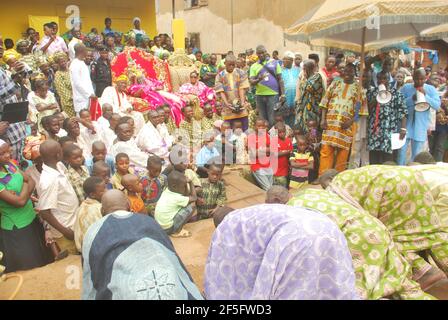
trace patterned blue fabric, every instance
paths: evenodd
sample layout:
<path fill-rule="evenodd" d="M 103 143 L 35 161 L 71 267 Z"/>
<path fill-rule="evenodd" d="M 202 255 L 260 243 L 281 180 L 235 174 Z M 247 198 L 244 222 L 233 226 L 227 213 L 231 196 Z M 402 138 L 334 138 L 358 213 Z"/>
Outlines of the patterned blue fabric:
<path fill-rule="evenodd" d="M 152 217 L 119 211 L 108 215 L 91 226 L 85 236 L 83 246 L 83 288 L 82 299 L 87 300 L 199 300 L 203 299 L 199 291 L 181 261 L 168 237 Z"/>

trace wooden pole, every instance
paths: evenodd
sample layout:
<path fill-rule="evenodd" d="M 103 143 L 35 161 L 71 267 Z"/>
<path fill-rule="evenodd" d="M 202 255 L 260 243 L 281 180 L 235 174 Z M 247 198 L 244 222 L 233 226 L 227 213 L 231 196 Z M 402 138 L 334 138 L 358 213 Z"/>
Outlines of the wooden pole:
<path fill-rule="evenodd" d="M 360 73 L 359 76 L 359 88 L 360 88 L 358 96 L 357 103 L 362 104 L 362 95 L 363 87 L 362 80 L 364 71 L 365 59 L 365 50 L 366 36 L 367 28 L 365 27 L 364 26 L 362 30 L 361 49 Z M 358 127 L 358 123 L 355 122 L 352 128 L 353 135 L 352 142 L 351 153 L 350 157 L 351 159 L 350 163 L 351 163 L 355 160 L 354 159 L 360 150 L 355 149 L 355 138 L 357 131 Z M 358 115 L 358 121 L 360 120 L 359 113 Z"/>
<path fill-rule="evenodd" d="M 234 49 L 234 1 L 232 0 L 230 0 L 231 10 L 231 44 L 232 52 Z"/>
<path fill-rule="evenodd" d="M 172 0 L 172 11 L 173 21 L 175 18 L 175 0 Z"/>

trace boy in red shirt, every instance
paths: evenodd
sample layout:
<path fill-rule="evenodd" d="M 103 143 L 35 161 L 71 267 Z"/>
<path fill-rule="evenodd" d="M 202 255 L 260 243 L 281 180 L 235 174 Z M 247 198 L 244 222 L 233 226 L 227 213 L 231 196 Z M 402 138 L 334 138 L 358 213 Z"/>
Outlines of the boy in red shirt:
<path fill-rule="evenodd" d="M 272 187 L 273 183 L 273 169 L 271 168 L 270 149 L 270 139 L 267 130 L 267 124 L 265 119 L 257 119 L 256 121 L 254 133 L 249 134 L 248 139 L 249 162 L 250 164 L 252 174 L 255 179 L 261 188 L 266 191 Z"/>
<path fill-rule="evenodd" d="M 277 158 L 277 169 L 274 174 L 274 185 L 279 185 L 288 188 L 289 164 L 289 158 L 293 150 L 292 142 L 290 138 L 286 136 L 287 130 L 285 124 L 279 121 L 275 126 L 277 133 L 277 137 L 272 137 L 271 140 L 272 144 L 276 142 L 278 146 L 278 150 L 276 154 Z"/>

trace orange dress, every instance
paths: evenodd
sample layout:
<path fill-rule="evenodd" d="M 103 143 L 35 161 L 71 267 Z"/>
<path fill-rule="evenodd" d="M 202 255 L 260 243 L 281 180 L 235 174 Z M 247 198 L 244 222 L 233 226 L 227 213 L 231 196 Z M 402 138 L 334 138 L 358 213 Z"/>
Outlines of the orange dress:
<path fill-rule="evenodd" d="M 130 208 L 131 212 L 136 213 L 145 213 L 145 206 L 143 201 L 140 195 L 128 195 L 128 198 L 130 202 Z"/>

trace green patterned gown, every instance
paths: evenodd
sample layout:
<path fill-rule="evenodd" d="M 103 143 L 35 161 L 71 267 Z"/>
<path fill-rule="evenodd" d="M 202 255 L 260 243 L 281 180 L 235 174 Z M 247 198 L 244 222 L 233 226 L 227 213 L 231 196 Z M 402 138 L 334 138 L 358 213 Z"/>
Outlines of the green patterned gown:
<path fill-rule="evenodd" d="M 421 173 L 411 167 L 383 166 L 368 166 L 362 168 L 346 171 L 337 175 L 333 181 L 333 185 L 344 189 L 367 211 L 373 216 L 379 219 L 388 229 L 399 250 L 411 264 L 413 268 L 414 279 L 420 279 L 432 266 L 417 253 L 424 252 L 430 255 L 441 270 L 448 274 L 448 230 L 442 225 L 440 217 L 434 204 L 434 200 L 428 187 Z"/>
<path fill-rule="evenodd" d="M 433 299 L 433 297 L 423 292 L 418 283 L 412 280 L 412 268 L 398 250 L 387 229 L 381 222 L 373 217 L 366 211 L 357 209 L 333 193 L 325 190 L 307 189 L 298 193 L 290 200 L 289 204 L 295 206 L 318 210 L 326 215 L 334 221 L 345 235 L 349 249 L 351 253 L 356 277 L 356 285 L 358 293 L 362 299 L 379 299 L 383 298 L 398 299 Z"/>

